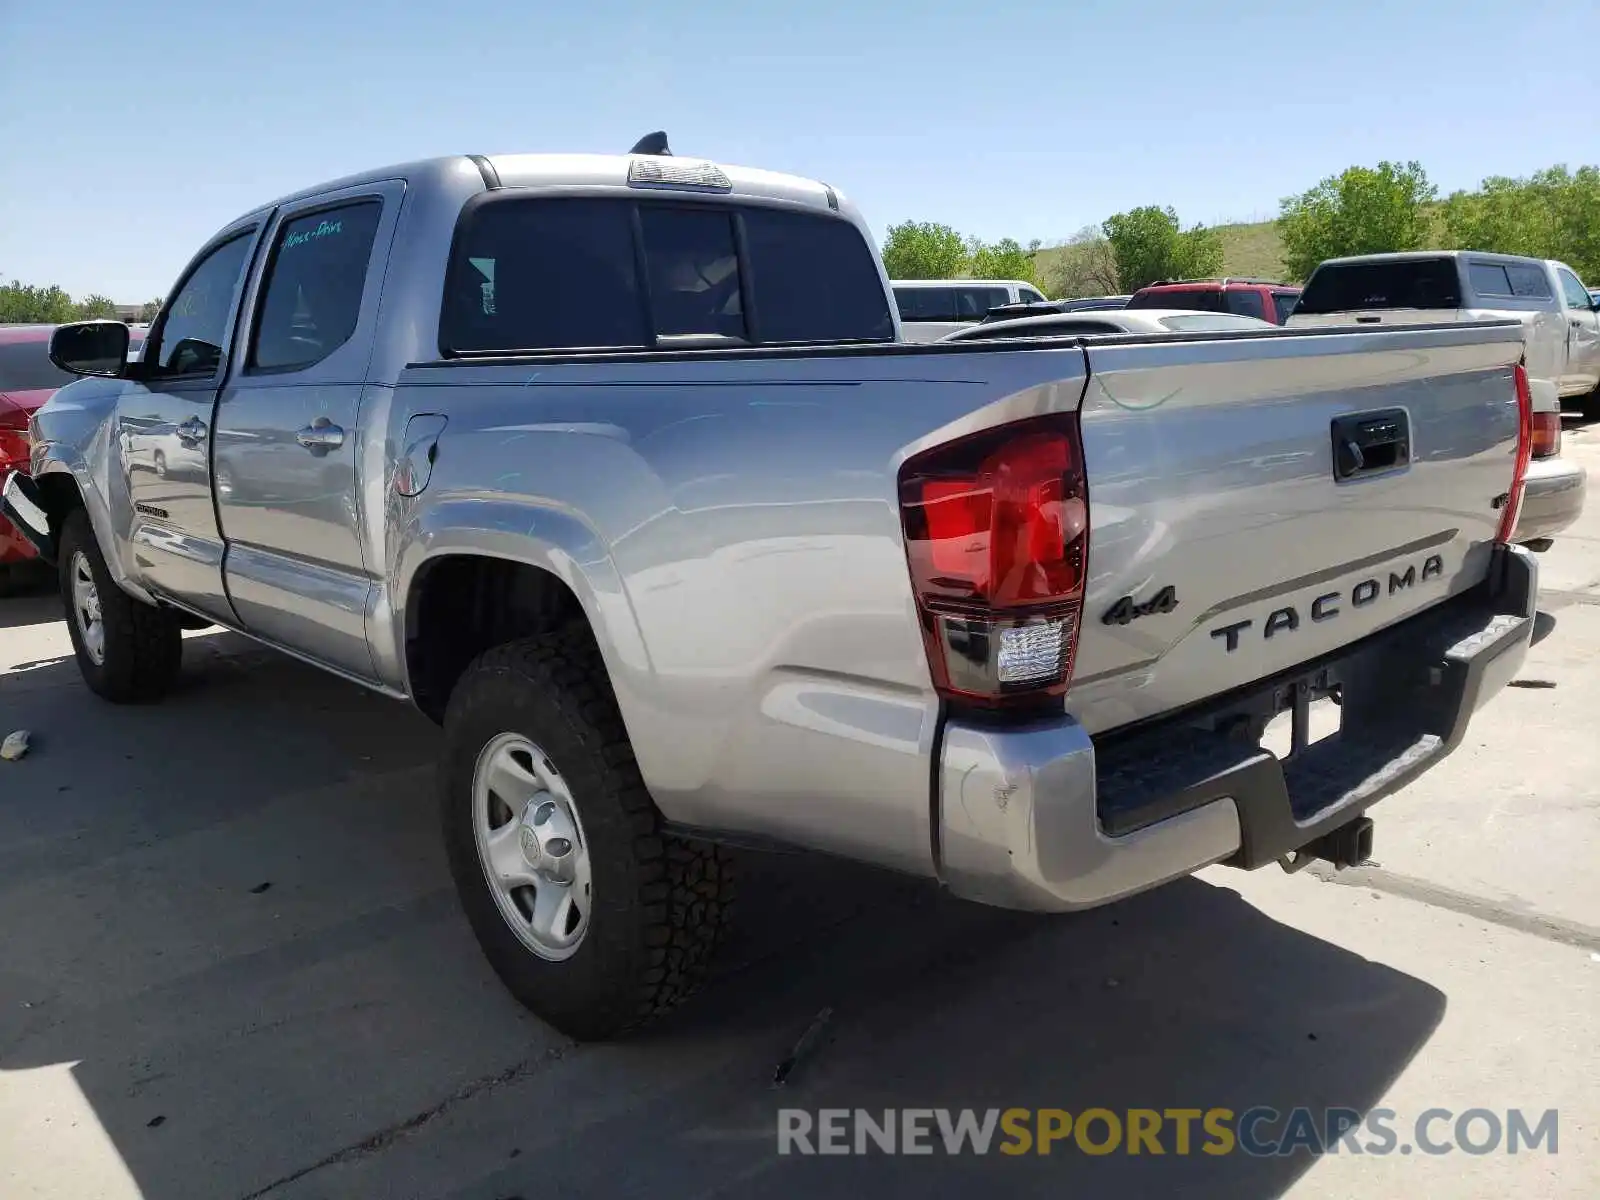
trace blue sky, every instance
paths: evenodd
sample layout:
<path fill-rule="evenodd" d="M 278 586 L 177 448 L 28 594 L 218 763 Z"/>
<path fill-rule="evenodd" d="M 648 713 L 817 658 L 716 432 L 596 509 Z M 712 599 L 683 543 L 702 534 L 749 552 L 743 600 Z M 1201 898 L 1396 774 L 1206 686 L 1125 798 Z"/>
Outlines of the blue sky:
<path fill-rule="evenodd" d="M 1600 4 L 1595 0 L 1365 0 L 1180 3 L 1175 0 L 917 0 L 809 0 L 805 3 L 487 0 L 344 2 L 0 0 L 0 275 L 135 302 L 164 292 L 197 244 L 236 214 L 286 191 L 368 167 L 441 153 L 625 149 L 648 129 L 666 128 L 677 152 L 798 173 L 833 183 L 861 205 L 878 234 L 899 219 L 939 220 L 979 237 L 1060 240 L 1116 211 L 1144 203 L 1173 204 L 1186 222 L 1273 216 L 1279 199 L 1353 163 L 1418 158 L 1444 191 L 1553 164 L 1600 163 Z"/>

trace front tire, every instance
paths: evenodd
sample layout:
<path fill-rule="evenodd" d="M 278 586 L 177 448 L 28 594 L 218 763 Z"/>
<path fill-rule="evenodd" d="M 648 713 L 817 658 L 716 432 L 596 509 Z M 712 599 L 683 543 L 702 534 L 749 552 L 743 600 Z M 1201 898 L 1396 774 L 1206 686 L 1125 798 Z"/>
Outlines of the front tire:
<path fill-rule="evenodd" d="M 448 856 L 461 903 L 490 965 L 519 1001 L 558 1030 L 581 1041 L 610 1038 L 679 1004 L 701 984 L 727 918 L 732 889 L 727 860 L 718 847 L 667 836 L 638 769 L 589 629 L 581 623 L 489 650 L 467 669 L 451 696 L 444 722 L 446 746 L 440 772 L 441 819 Z"/>
<path fill-rule="evenodd" d="M 84 509 L 79 508 L 66 518 L 59 541 L 59 580 L 69 631 L 80 670 L 89 688 L 102 699 L 121 704 L 152 703 L 164 697 L 175 681 L 181 664 L 181 632 L 177 617 L 122 592 L 112 579 Z"/>

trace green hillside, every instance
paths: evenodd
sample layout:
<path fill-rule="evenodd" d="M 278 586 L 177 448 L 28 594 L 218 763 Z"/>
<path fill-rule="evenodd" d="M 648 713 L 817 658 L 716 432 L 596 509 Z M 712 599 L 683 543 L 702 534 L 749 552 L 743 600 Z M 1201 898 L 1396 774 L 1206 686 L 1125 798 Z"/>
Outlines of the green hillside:
<path fill-rule="evenodd" d="M 1232 276 L 1247 276 L 1280 279 L 1284 277 L 1281 242 L 1273 221 L 1225 225 L 1213 227 L 1221 239 L 1224 252 L 1222 274 Z M 1069 244 L 1040 249 L 1036 257 L 1037 278 L 1053 296 L 1067 290 L 1075 294 L 1092 294 L 1099 290 L 1091 286 L 1061 288 L 1060 283 L 1064 273 L 1081 276 L 1081 272 L 1066 272 L 1070 259 L 1082 263 L 1086 248 Z"/>

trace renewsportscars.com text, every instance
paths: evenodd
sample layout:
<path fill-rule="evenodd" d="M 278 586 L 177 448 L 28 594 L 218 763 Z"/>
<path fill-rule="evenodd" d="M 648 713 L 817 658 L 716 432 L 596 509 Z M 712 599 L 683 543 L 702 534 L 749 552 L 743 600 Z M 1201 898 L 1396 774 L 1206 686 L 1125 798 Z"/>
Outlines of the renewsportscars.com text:
<path fill-rule="evenodd" d="M 1048 1155 L 1055 1151 L 1093 1155 L 1214 1155 L 1288 1156 L 1300 1152 L 1319 1154 L 1423 1155 L 1558 1152 L 1559 1111 L 1430 1108 L 1406 1121 L 1390 1109 L 1294 1108 L 1284 1112 L 1263 1106 L 1237 1111 L 1226 1108 L 1111 1109 L 1094 1107 L 1075 1112 L 1063 1109 L 779 1109 L 777 1130 L 779 1155 L 946 1154 Z"/>

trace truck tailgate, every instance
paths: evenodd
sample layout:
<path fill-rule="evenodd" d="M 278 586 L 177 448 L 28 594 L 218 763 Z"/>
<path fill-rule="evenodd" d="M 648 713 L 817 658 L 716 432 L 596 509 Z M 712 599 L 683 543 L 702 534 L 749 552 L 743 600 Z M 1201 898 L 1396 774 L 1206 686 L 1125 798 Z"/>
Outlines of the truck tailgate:
<path fill-rule="evenodd" d="M 1471 588 L 1484 580 L 1514 469 L 1519 425 L 1514 369 L 1523 351 L 1521 326 L 1503 321 L 1428 328 L 1341 330 L 1233 339 L 1108 340 L 1090 344 L 1082 423 L 1090 499 L 1089 584 L 1069 708 L 1090 732 L 1112 729 L 1186 706 L 1314 660 Z"/>

